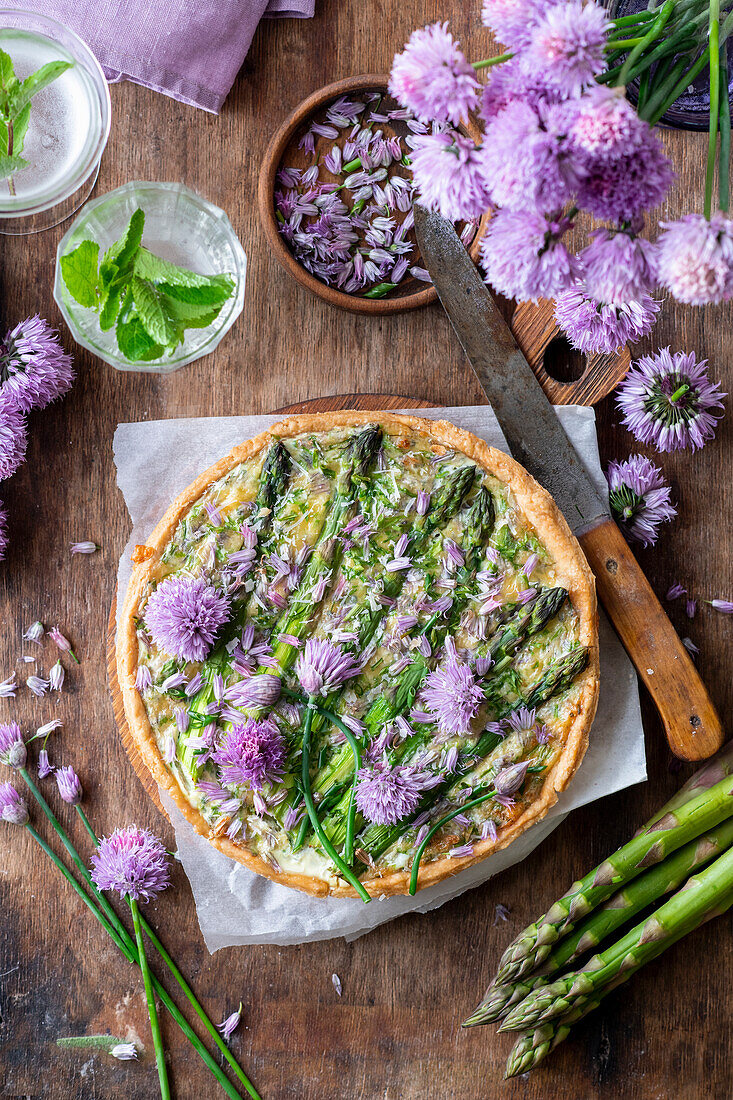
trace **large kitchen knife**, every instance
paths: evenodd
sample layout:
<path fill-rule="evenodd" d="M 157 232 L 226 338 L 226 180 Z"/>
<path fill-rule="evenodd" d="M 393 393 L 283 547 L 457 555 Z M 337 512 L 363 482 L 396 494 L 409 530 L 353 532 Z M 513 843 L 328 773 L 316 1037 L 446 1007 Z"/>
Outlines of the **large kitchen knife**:
<path fill-rule="evenodd" d="M 488 290 L 451 224 L 440 215 L 415 205 L 415 228 L 420 254 L 477 379 L 497 417 L 514 456 L 552 495 L 579 541 L 596 577 L 599 598 L 657 707 L 672 751 L 685 760 L 702 760 L 712 755 L 724 741 L 719 717 L 691 659 L 609 512 L 608 501 L 600 496 Z"/>

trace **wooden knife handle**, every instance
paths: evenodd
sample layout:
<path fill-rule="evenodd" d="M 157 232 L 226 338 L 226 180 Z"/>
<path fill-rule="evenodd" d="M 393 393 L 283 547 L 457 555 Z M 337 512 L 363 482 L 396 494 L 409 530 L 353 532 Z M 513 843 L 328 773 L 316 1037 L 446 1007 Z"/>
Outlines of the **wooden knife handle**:
<path fill-rule="evenodd" d="M 723 743 L 724 734 L 719 717 L 695 666 L 616 524 L 610 518 L 578 538 L 596 578 L 599 598 L 659 711 L 670 747 L 676 756 L 689 761 L 703 760 L 714 754 Z"/>

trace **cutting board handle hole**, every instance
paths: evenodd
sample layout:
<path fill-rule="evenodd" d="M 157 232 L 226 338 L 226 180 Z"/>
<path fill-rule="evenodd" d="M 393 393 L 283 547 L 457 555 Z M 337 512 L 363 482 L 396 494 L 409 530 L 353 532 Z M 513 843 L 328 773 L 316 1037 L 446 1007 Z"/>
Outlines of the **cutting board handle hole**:
<path fill-rule="evenodd" d="M 560 383 L 570 383 L 578 380 L 584 373 L 587 365 L 585 357 L 582 353 L 571 347 L 566 338 L 561 334 L 552 339 L 545 351 L 543 359 L 543 366 L 549 376 Z"/>

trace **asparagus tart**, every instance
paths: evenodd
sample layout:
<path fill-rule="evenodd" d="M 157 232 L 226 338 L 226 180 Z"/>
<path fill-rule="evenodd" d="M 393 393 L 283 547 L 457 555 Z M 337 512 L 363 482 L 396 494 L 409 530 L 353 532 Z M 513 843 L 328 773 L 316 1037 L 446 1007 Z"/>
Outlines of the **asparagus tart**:
<path fill-rule="evenodd" d="M 383 413 L 340 413 L 294 416 L 237 448 L 202 475 L 176 499 L 143 546 L 138 546 L 118 633 L 118 675 L 130 730 L 144 763 L 199 833 L 223 852 L 270 879 L 318 895 L 376 897 L 416 891 L 489 856 L 543 817 L 582 761 L 597 701 L 598 677 L 596 606 L 593 579 L 580 549 L 552 499 L 515 461 L 448 423 Z"/>

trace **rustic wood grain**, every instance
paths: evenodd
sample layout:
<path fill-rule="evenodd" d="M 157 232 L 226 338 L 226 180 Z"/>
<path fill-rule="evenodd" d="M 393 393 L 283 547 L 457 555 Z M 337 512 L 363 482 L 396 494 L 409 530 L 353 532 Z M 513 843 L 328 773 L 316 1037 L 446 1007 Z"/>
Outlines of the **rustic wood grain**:
<path fill-rule="evenodd" d="M 333 310 L 298 287 L 272 260 L 260 231 L 255 206 L 257 170 L 269 138 L 285 115 L 309 92 L 330 81 L 360 71 L 382 72 L 415 25 L 446 18 L 475 57 L 490 49 L 489 36 L 478 26 L 478 5 L 451 0 L 318 0 L 314 21 L 265 21 L 219 119 L 129 84 L 112 87 L 113 133 L 102 164 L 98 194 L 136 178 L 181 180 L 227 210 L 249 256 L 245 312 L 213 355 L 168 377 L 118 372 L 78 350 L 78 382 L 64 402 L 30 417 L 28 462 L 0 491 L 10 514 L 11 551 L 0 567 L 0 674 L 19 668 L 20 634 L 36 616 L 67 629 L 81 658 L 60 698 L 0 700 L 0 721 L 16 718 L 29 729 L 58 714 L 65 726 L 48 742 L 52 760 L 77 766 L 87 791 L 86 808 L 100 833 L 133 820 L 173 837 L 137 780 L 117 736 L 106 684 L 105 633 L 118 560 L 130 528 L 117 486 L 110 442 L 117 421 L 264 411 L 323 394 L 392 391 L 440 405 L 480 402 L 449 323 L 436 305 L 395 318 L 366 318 Z M 729 918 L 722 918 L 687 938 L 617 992 L 530 1079 L 501 1083 L 509 1040 L 486 1027 L 461 1034 L 458 1024 L 479 999 L 508 936 L 537 915 L 573 878 L 623 841 L 692 769 L 670 772 L 670 757 L 651 706 L 644 700 L 650 782 L 574 813 L 526 862 L 428 916 L 407 916 L 354 942 L 232 949 L 209 958 L 198 930 L 190 889 L 177 867 L 173 887 L 148 913 L 216 1020 L 244 1000 L 245 1025 L 231 1042 L 266 1100 L 566 1100 L 727 1100 L 733 1093 L 729 1033 L 733 955 Z M 88 1032 L 139 1033 L 149 1048 L 142 984 L 19 829 L 2 826 L 0 838 L 0 1096 L 71 1100 L 152 1100 L 158 1084 L 151 1056 L 137 1064 L 55 1047 L 56 1037 Z M 681 516 L 640 560 L 659 596 L 677 579 L 700 597 L 733 596 L 733 417 L 699 456 L 683 453 L 657 459 L 672 483 Z M 51 294 L 54 252 L 64 226 L 32 239 L 3 239 L 0 261 L 0 321 L 6 326 L 35 311 L 60 322 Z M 730 306 L 692 310 L 666 302 L 654 333 L 641 350 L 668 344 L 709 357 L 726 390 L 732 389 L 733 318 Z M 732 713 L 731 620 L 702 606 L 691 622 L 678 602 L 670 606 L 674 624 L 700 646 L 699 666 L 721 715 Z M 669 132 L 664 139 L 681 175 L 662 215 L 701 209 L 706 137 Z M 221 1096 L 195 1054 L 163 1019 L 178 1100 Z M 638 450 L 608 399 L 597 407 L 603 461 Z M 95 538 L 103 549 L 91 558 L 69 557 L 70 541 Z M 49 642 L 33 652 L 45 673 L 56 658 Z M 63 816 L 84 853 L 89 848 L 66 806 Z M 510 906 L 509 922 L 493 926 L 497 901 Z M 336 971 L 344 993 L 338 998 L 330 981 Z"/>

